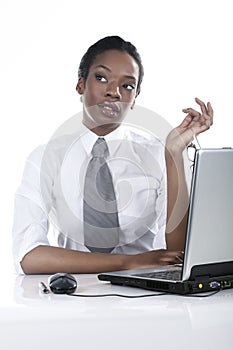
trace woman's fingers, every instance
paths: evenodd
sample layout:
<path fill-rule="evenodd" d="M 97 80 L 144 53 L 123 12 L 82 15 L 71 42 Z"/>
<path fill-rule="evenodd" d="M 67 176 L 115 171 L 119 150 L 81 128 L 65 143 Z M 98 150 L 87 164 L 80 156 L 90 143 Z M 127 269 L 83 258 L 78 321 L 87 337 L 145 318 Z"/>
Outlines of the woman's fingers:
<path fill-rule="evenodd" d="M 213 124 L 213 120 L 214 112 L 212 107 L 209 101 L 207 104 L 208 115 L 210 116 L 211 124 L 212 125 Z"/>
<path fill-rule="evenodd" d="M 185 113 L 189 113 L 187 115 L 192 117 L 192 122 L 190 122 L 189 127 L 193 129 L 193 131 L 197 132 L 198 133 L 202 132 L 210 128 L 210 127 L 213 123 L 213 109 L 209 101 L 206 105 L 203 101 L 196 97 L 195 99 L 196 103 L 200 106 L 201 110 L 201 113 L 196 110 L 192 108 L 187 108 L 183 109 L 184 114 Z"/>
<path fill-rule="evenodd" d="M 191 118 L 197 117 L 195 118 L 200 118 L 201 114 L 201 113 L 192 108 L 186 108 L 182 110 L 184 113 L 189 113 L 187 114 L 193 117 Z"/>
<path fill-rule="evenodd" d="M 200 106 L 202 113 L 203 114 L 208 114 L 208 110 L 204 102 L 200 100 L 200 99 L 196 97 L 195 99 L 196 103 Z"/>
<path fill-rule="evenodd" d="M 196 103 L 200 106 L 201 110 L 202 113 L 199 112 L 192 108 L 184 108 L 182 112 L 189 113 L 193 116 L 197 117 L 203 115 L 203 116 L 207 115 L 208 116 L 213 120 L 213 109 L 209 101 L 207 104 L 207 105 L 202 101 L 198 98 L 196 97 L 195 99 Z"/>
<path fill-rule="evenodd" d="M 181 251 L 177 251 L 161 250 L 160 253 L 161 251 L 160 259 L 160 263 L 170 264 L 181 263 L 183 260 L 183 252 Z"/>
<path fill-rule="evenodd" d="M 193 140 L 194 136 L 204 132 L 210 128 L 213 123 L 213 116 L 214 112 L 209 101 L 206 105 L 203 101 L 196 97 L 195 100 L 200 107 L 200 111 L 193 108 L 185 108 L 182 110 L 186 115 L 186 116 L 178 127 L 174 128 L 169 134 L 167 138 L 166 145 L 168 149 L 174 149 L 174 145 L 176 148 L 176 150 L 184 149 L 185 145 L 186 146 Z"/>

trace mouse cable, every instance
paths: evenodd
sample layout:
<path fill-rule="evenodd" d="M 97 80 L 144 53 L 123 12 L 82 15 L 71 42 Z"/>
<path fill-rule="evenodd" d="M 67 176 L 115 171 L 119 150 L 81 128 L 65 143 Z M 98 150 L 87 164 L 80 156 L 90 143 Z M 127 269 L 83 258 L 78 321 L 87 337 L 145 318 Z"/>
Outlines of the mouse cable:
<path fill-rule="evenodd" d="M 217 290 L 208 292 L 204 294 L 203 293 L 191 294 L 187 294 L 182 296 L 189 297 L 196 297 L 200 298 L 205 297 L 209 297 L 214 295 L 218 293 L 223 289 L 219 288 Z"/>
<path fill-rule="evenodd" d="M 91 297 L 95 298 L 102 297 L 110 297 L 112 296 L 126 298 L 141 298 L 145 297 L 160 296 L 167 294 L 168 293 L 160 293 L 137 295 L 133 295 L 115 294 L 116 293 L 110 294 L 95 294 L 91 295 L 79 294 L 67 293 L 66 295 L 78 297 Z"/>
<path fill-rule="evenodd" d="M 94 298 L 103 297 L 110 297 L 112 296 L 126 298 L 137 298 L 152 297 L 157 296 L 172 295 L 176 295 L 173 293 L 169 293 L 165 292 L 163 293 L 146 294 L 140 295 L 133 295 L 115 294 L 116 293 L 110 294 L 97 294 L 89 295 L 81 294 L 67 293 L 66 295 L 70 296 L 79 297 L 90 297 Z M 210 292 L 206 294 L 200 294 L 202 293 L 196 294 L 187 294 L 181 295 L 179 296 L 188 297 L 196 297 L 200 298 L 205 297 L 209 297 L 214 295 L 218 293 L 222 289 L 218 289 L 213 292 Z"/>

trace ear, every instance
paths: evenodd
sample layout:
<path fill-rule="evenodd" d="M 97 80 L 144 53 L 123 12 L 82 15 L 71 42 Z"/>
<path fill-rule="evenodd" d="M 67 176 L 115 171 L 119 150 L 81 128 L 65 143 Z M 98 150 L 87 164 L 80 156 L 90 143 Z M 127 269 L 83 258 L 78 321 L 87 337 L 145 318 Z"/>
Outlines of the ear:
<path fill-rule="evenodd" d="M 81 78 L 80 77 L 76 86 L 76 90 L 81 96 L 84 92 L 84 81 L 82 77 Z"/>

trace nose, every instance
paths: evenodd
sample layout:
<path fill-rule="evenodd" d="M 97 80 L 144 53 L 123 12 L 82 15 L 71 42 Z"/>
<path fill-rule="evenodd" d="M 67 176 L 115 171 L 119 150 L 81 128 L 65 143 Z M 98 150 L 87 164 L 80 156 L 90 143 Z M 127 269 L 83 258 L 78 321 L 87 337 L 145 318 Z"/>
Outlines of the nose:
<path fill-rule="evenodd" d="M 110 97 L 118 100 L 121 99 L 120 89 L 119 88 L 118 84 L 117 84 L 113 82 L 107 85 L 105 95 L 106 97 Z"/>

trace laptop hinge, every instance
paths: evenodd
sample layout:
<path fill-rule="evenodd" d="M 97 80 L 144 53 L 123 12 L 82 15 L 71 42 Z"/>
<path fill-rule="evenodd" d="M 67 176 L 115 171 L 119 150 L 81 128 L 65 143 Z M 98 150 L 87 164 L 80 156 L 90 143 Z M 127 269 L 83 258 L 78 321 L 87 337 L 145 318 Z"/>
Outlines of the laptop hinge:
<path fill-rule="evenodd" d="M 213 277 L 220 276 L 228 275 L 232 275 L 233 273 L 233 261 L 228 261 L 230 262 L 215 263 L 199 265 L 196 265 L 192 267 L 190 276 L 189 280 L 196 280 L 206 278 L 207 280 Z"/>

